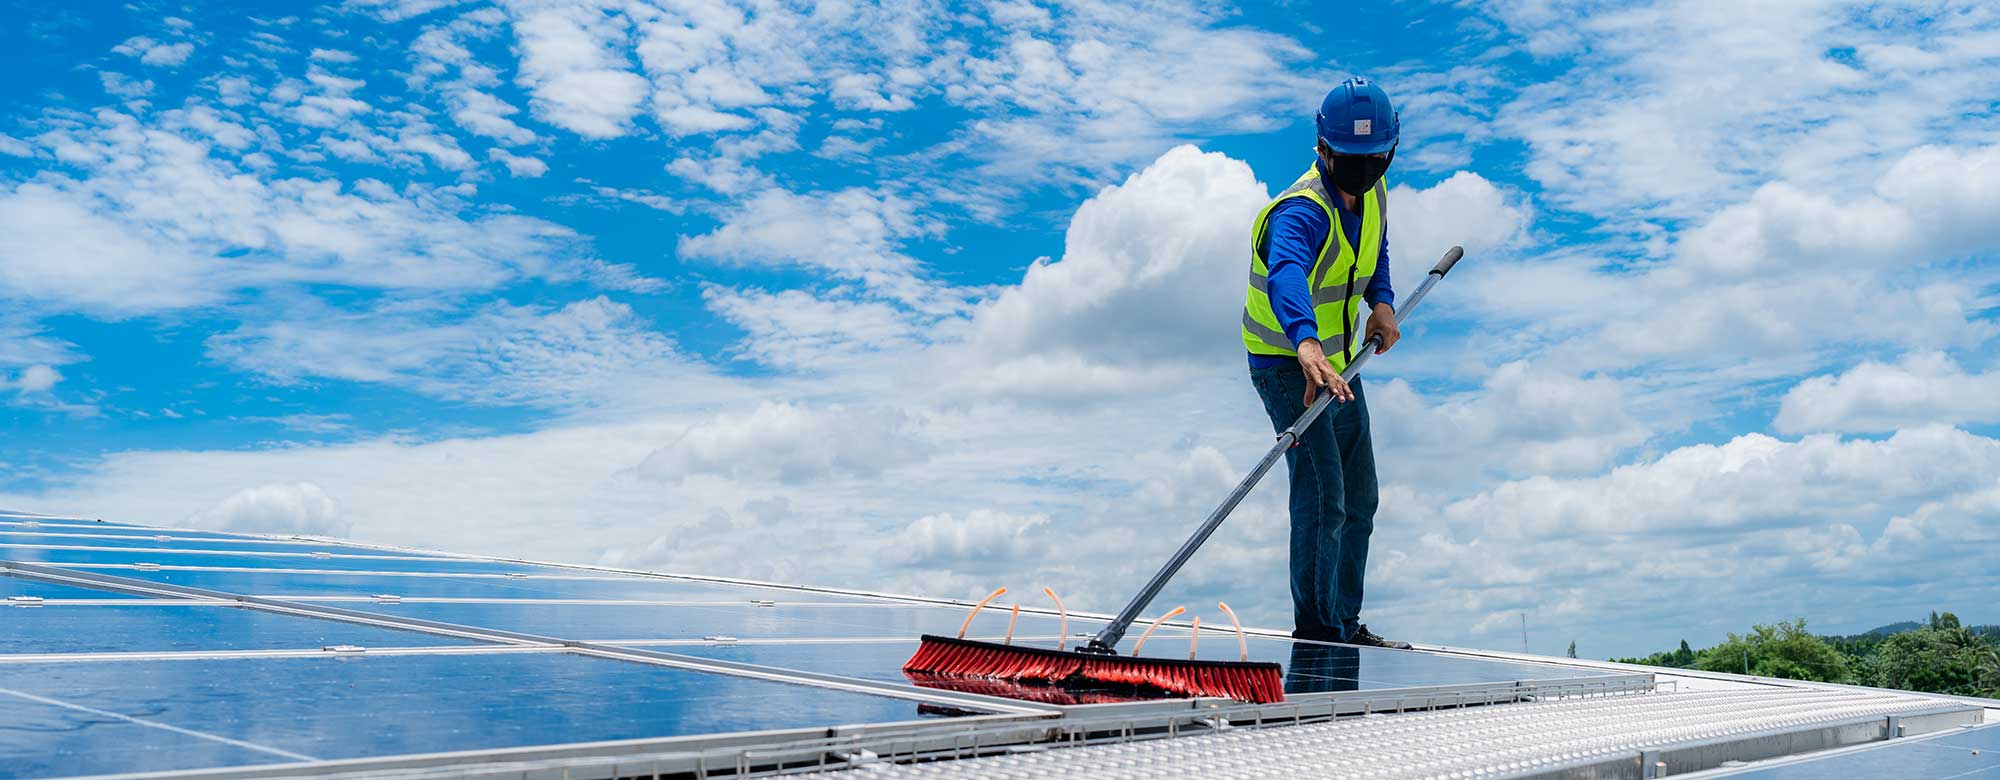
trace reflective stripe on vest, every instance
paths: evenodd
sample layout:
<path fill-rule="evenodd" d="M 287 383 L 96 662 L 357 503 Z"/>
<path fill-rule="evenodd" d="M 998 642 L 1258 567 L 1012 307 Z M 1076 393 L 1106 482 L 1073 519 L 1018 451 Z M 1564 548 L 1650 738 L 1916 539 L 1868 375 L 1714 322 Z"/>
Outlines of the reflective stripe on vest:
<path fill-rule="evenodd" d="M 1352 337 L 1362 306 L 1361 299 L 1377 265 L 1386 224 L 1386 181 L 1381 181 L 1360 199 L 1362 222 L 1358 247 L 1350 245 L 1316 164 L 1260 211 L 1253 225 L 1251 264 L 1245 308 L 1242 319 L 1242 336 L 1246 349 L 1254 354 L 1294 356 L 1297 352 L 1282 331 L 1269 301 L 1267 263 L 1261 253 L 1271 211 L 1280 203 L 1293 198 L 1305 198 L 1318 205 L 1326 215 L 1331 229 L 1308 274 L 1317 333 L 1328 359 L 1338 371 L 1344 369 L 1354 346 Z"/>

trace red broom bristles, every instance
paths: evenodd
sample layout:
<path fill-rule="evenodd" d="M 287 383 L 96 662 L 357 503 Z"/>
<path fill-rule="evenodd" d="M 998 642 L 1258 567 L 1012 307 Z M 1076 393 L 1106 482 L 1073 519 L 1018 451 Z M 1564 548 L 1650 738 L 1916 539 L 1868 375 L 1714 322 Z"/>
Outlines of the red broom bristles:
<path fill-rule="evenodd" d="M 1260 703 L 1283 702 L 1282 670 L 1276 663 L 1179 660 L 1073 653 L 926 635 L 916 653 L 902 666 L 905 673 L 1062 685 L 1095 683 L 1153 689 L 1176 695 L 1225 697 Z"/>

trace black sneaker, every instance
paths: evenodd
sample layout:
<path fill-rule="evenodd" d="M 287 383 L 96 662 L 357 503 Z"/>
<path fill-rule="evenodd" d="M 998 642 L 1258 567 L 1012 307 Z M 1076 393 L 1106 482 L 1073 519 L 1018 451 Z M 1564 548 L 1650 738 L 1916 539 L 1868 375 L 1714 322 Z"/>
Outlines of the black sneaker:
<path fill-rule="evenodd" d="M 1345 639 L 1345 644 L 1372 647 L 1406 650 L 1411 649 L 1411 645 L 1405 642 L 1390 640 L 1373 633 L 1364 623 Z"/>
<path fill-rule="evenodd" d="M 1309 629 L 1295 629 L 1290 636 L 1295 639 L 1329 643 L 1341 643 L 1344 637 L 1335 629 L 1320 628 L 1315 630 Z"/>

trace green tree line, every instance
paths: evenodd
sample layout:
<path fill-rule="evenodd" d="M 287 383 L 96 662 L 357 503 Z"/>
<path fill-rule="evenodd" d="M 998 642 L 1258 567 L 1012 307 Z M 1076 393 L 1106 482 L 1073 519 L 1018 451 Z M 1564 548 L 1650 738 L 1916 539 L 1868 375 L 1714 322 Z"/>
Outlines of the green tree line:
<path fill-rule="evenodd" d="M 1676 668 L 1739 673 L 1788 679 L 1851 684 L 1924 692 L 2000 698 L 2000 626 L 1965 627 L 1953 613 L 1932 613 L 1927 621 L 1910 625 L 1906 630 L 1873 632 L 1851 636 L 1820 636 L 1807 632 L 1805 619 L 1755 626 L 1745 634 L 1729 634 L 1727 640 L 1713 647 L 1695 651 L 1684 639 L 1677 649 L 1639 658 L 1617 658 L 1618 662 Z"/>

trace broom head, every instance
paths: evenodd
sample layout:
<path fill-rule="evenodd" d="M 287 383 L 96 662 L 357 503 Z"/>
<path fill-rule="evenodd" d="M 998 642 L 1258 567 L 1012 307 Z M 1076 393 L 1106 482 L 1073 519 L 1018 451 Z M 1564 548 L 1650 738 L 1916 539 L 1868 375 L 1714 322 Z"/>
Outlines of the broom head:
<path fill-rule="evenodd" d="M 1227 697 L 1258 704 L 1284 701 L 1281 666 L 1271 662 L 1197 660 L 1123 656 L 1061 651 L 923 634 L 919 649 L 902 668 L 910 677 L 960 677 L 1059 686 L 1123 686 L 1175 696 Z"/>

